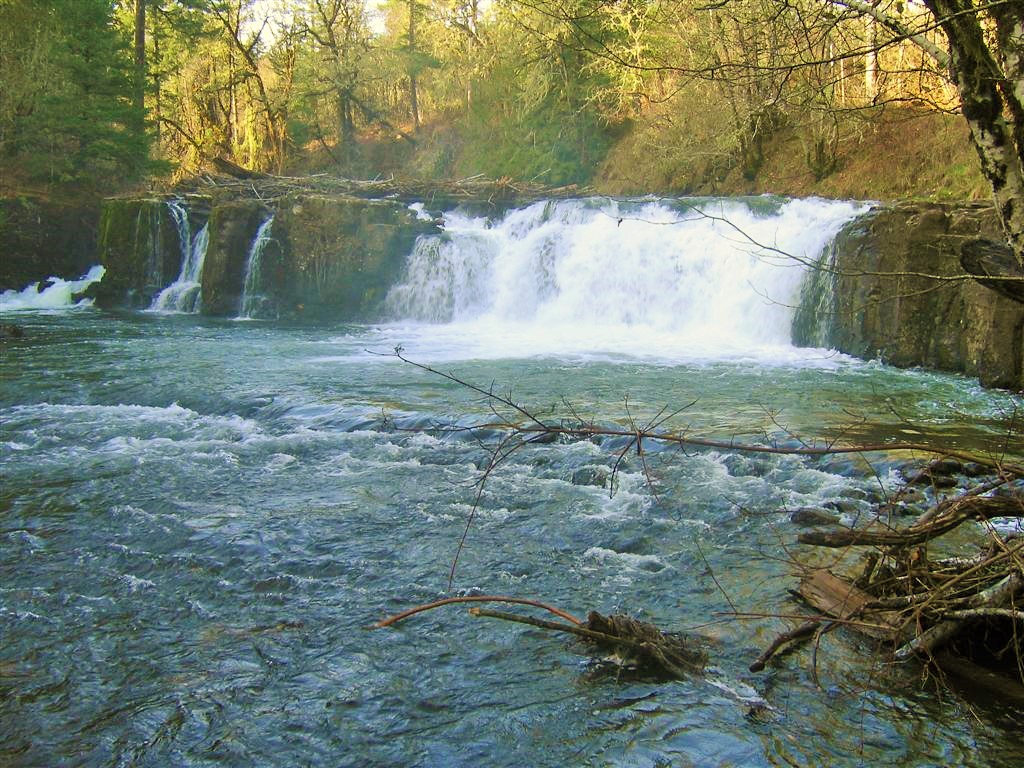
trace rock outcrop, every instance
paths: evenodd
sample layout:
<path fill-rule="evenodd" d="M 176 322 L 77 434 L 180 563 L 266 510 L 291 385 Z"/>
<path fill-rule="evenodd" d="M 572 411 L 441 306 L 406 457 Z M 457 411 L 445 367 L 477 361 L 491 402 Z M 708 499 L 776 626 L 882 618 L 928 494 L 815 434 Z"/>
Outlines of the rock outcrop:
<path fill-rule="evenodd" d="M 282 198 L 273 226 L 274 238 L 280 246 L 276 269 L 264 283 L 265 289 L 276 301 L 282 317 L 328 318 L 343 320 L 376 320 L 389 288 L 400 279 L 407 258 L 419 233 L 438 230 L 432 223 L 418 220 L 406 205 L 388 201 L 301 193 Z"/>
<path fill-rule="evenodd" d="M 99 260 L 106 270 L 104 277 L 94 292 L 97 305 L 106 308 L 115 307 L 144 308 L 149 306 L 155 296 L 177 276 L 181 260 L 181 246 L 176 226 L 165 198 L 112 198 L 105 200 L 100 217 L 98 252 Z"/>
<path fill-rule="evenodd" d="M 77 278 L 95 263 L 98 212 L 98 206 L 90 204 L 67 204 L 23 196 L 13 198 L 0 198 L 0 290 L 20 290 L 33 283 L 41 282 L 52 276 L 68 279 Z"/>
<path fill-rule="evenodd" d="M 241 312 L 249 257 L 261 225 L 274 215 L 272 235 L 262 253 L 259 281 L 260 317 L 319 320 L 375 320 L 388 289 L 401 277 L 405 259 L 419 233 L 438 230 L 434 223 L 419 220 L 404 203 L 388 200 L 370 200 L 340 195 L 296 193 L 277 199 L 272 206 L 255 199 L 213 199 L 196 196 L 186 201 L 189 211 L 197 211 L 191 228 L 194 233 L 208 217 L 209 239 L 201 276 L 203 315 L 237 317 Z M 167 198 L 113 198 L 105 201 L 100 224 L 99 257 L 108 272 L 96 292 L 97 303 L 104 307 L 148 308 L 156 295 L 176 279 L 182 266 L 182 244 Z"/>
<path fill-rule="evenodd" d="M 919 366 L 976 376 L 987 386 L 1024 390 L 1024 306 L 967 276 L 961 266 L 961 247 L 982 238 L 998 241 L 1001 236 L 995 214 L 989 206 L 954 206 L 935 204 L 904 204 L 877 208 L 848 225 L 838 237 L 834 249 L 834 312 L 826 338 L 827 344 L 846 353 L 903 367 Z"/>
<path fill-rule="evenodd" d="M 238 315 L 244 284 L 246 261 L 252 242 L 261 223 L 271 214 L 261 202 L 249 200 L 240 200 L 217 204 L 211 209 L 209 221 L 209 244 L 202 271 L 202 310 L 204 314 L 233 317 Z"/>

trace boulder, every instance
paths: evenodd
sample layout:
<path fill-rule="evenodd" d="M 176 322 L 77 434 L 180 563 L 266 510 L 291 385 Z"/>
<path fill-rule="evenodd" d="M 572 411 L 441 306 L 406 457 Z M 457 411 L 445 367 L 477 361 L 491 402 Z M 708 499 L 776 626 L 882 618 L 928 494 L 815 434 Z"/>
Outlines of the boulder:
<path fill-rule="evenodd" d="M 915 203 L 876 208 L 845 227 L 835 243 L 835 308 L 827 339 L 829 346 L 859 357 L 883 361 L 901 367 L 921 366 L 975 376 L 985 385 L 1018 390 L 1024 388 L 1024 305 L 964 276 L 960 261 L 962 244 L 983 238 L 996 239 L 1000 236 L 998 221 L 991 207 Z"/>

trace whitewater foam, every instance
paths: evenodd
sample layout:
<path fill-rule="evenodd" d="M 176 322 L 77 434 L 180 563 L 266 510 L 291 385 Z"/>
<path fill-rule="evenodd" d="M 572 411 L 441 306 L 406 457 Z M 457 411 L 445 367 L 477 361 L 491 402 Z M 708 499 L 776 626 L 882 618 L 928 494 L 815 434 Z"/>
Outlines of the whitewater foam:
<path fill-rule="evenodd" d="M 0 312 L 31 310 L 60 310 L 84 308 L 92 306 L 94 300 L 87 298 L 75 301 L 74 297 L 80 294 L 93 284 L 101 280 L 105 272 L 104 267 L 98 265 L 93 267 L 84 275 L 76 280 L 66 280 L 56 277 L 51 277 L 43 283 L 34 283 L 20 291 L 8 290 L 0 294 Z"/>
<path fill-rule="evenodd" d="M 731 360 L 835 366 L 843 361 L 825 350 L 797 350 L 790 341 L 794 307 L 808 269 L 847 221 L 865 210 L 862 204 L 811 199 L 779 200 L 624 201 L 591 199 L 541 202 L 508 212 L 497 222 L 458 211 L 446 213 L 443 234 L 420 237 L 408 261 L 406 278 L 389 292 L 386 303 L 393 322 L 380 328 L 387 340 L 405 337 L 407 348 L 422 344 L 428 357 L 524 357 L 577 355 L 592 359 L 631 357 L 666 360 Z"/>

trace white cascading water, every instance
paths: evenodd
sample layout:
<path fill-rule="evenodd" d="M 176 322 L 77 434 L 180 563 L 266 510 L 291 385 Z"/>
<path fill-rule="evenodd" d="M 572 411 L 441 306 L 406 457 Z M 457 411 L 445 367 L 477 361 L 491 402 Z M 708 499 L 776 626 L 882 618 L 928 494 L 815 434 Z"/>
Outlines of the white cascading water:
<path fill-rule="evenodd" d="M 260 292 L 262 275 L 261 271 L 263 254 L 268 244 L 271 240 L 271 230 L 274 218 L 272 215 L 260 225 L 252 242 L 247 257 L 239 315 L 239 319 L 249 319 L 257 317 L 266 303 L 266 299 Z"/>
<path fill-rule="evenodd" d="M 409 261 L 406 278 L 388 294 L 388 309 L 397 326 L 409 328 L 409 322 L 436 324 L 430 335 L 480 336 L 504 354 L 615 353 L 675 358 L 774 357 L 791 352 L 791 324 L 808 263 L 814 263 L 845 223 L 867 208 L 863 204 L 810 199 L 753 198 L 748 200 L 624 201 L 597 199 L 540 202 L 508 213 L 497 222 L 456 212 L 446 213 L 443 235 L 420 238 Z"/>
<path fill-rule="evenodd" d="M 93 304 L 92 299 L 82 299 L 76 302 L 74 298 L 92 284 L 100 280 L 105 272 L 104 267 L 98 265 L 91 268 L 87 273 L 77 280 L 66 280 L 55 277 L 49 278 L 44 288 L 38 283 L 30 285 L 21 291 L 9 290 L 0 293 L 0 312 L 23 310 L 55 310 L 73 307 L 87 307 Z"/>
<path fill-rule="evenodd" d="M 157 295 L 150 307 L 152 311 L 194 313 L 201 309 L 201 281 L 202 269 L 208 245 L 208 225 L 204 224 L 193 237 L 188 218 L 188 211 L 181 202 L 172 200 L 167 202 L 168 208 L 177 228 L 182 255 L 181 269 L 178 278 Z"/>

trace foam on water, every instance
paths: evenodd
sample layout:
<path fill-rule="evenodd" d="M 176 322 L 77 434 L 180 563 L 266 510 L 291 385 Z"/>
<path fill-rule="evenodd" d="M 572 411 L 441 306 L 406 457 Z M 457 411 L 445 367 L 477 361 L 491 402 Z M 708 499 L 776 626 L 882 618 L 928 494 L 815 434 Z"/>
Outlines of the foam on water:
<path fill-rule="evenodd" d="M 92 284 L 101 280 L 105 272 L 104 267 L 98 265 L 91 268 L 87 273 L 77 280 L 65 280 L 51 276 L 45 283 L 45 287 L 40 283 L 34 283 L 20 291 L 8 290 L 0 294 L 0 312 L 27 310 L 59 310 L 88 307 L 93 305 L 92 299 L 82 299 L 76 302 L 73 298 L 82 292 Z"/>

